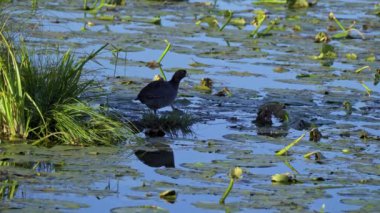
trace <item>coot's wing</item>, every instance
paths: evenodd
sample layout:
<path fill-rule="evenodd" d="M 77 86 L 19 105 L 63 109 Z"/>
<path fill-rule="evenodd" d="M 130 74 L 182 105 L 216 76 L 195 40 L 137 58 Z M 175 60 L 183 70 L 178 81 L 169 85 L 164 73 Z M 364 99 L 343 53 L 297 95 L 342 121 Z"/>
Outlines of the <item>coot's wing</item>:
<path fill-rule="evenodd" d="M 155 99 L 159 99 L 163 97 L 165 92 L 161 89 L 167 87 L 168 82 L 162 81 L 154 81 L 150 83 L 141 90 L 137 97 L 137 99 L 143 102 L 143 101 L 148 99 L 150 100 Z"/>

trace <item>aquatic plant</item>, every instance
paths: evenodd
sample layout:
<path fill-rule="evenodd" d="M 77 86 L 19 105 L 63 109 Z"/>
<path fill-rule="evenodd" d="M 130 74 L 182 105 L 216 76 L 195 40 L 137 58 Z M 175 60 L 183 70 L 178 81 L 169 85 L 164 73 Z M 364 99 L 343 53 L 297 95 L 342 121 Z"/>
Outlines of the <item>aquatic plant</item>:
<path fill-rule="evenodd" d="M 111 45 L 112 47 L 112 51 L 111 51 L 115 61 L 115 63 L 113 77 L 116 77 L 116 71 L 119 59 L 119 54 L 124 51 L 125 53 L 124 62 L 125 60 L 125 66 L 126 64 L 126 60 L 127 62 L 126 56 L 127 58 L 127 52 L 125 51 L 121 48 L 119 48 L 113 45 Z"/>
<path fill-rule="evenodd" d="M 297 181 L 295 175 L 294 175 L 290 173 L 284 173 L 282 174 L 278 174 L 272 175 L 271 180 L 274 183 L 286 184 L 297 183 Z"/>
<path fill-rule="evenodd" d="M 219 30 L 220 32 L 223 31 L 224 28 L 229 24 L 232 19 L 233 15 L 233 12 L 231 10 L 227 10 L 225 13 L 225 15 L 227 18 L 226 22 L 221 26 Z"/>
<path fill-rule="evenodd" d="M 316 60 L 333 59 L 337 58 L 337 54 L 335 49 L 334 46 L 333 46 L 329 44 L 323 43 L 320 52 L 320 54 L 316 56 L 311 56 L 312 59 Z"/>
<path fill-rule="evenodd" d="M 229 184 L 224 193 L 219 201 L 219 204 L 224 204 L 225 202 L 225 200 L 228 196 L 233 187 L 235 180 L 237 180 L 241 178 L 243 173 L 243 171 L 240 167 L 236 167 L 232 169 L 231 169 L 229 174 L 230 180 Z"/>
<path fill-rule="evenodd" d="M 170 203 L 174 203 L 176 200 L 177 196 L 177 192 L 174 190 L 166 190 L 162 192 L 159 195 L 160 198 L 165 200 Z"/>
<path fill-rule="evenodd" d="M 168 40 L 164 40 L 167 45 L 163 52 L 157 61 L 157 62 L 160 66 L 159 65 L 160 72 L 164 80 L 167 80 L 166 76 L 162 69 L 161 64 L 162 61 L 165 56 L 170 49 L 171 48 L 171 44 Z"/>
<path fill-rule="evenodd" d="M 24 91 L 22 83 L 20 63 L 17 60 L 13 45 L 6 38 L 1 29 L 0 34 L 1 43 L 0 50 L 0 72 L 1 76 L 0 87 L 0 127 L 1 129 L 0 136 L 5 137 L 11 140 L 14 140 L 22 138 L 26 138 L 31 130 L 29 127 L 30 117 L 26 117 L 28 112 L 25 110 L 27 98 L 33 103 L 34 103 L 30 96 Z M 21 51 L 19 57 L 24 58 L 25 56 L 25 52 Z"/>
<path fill-rule="evenodd" d="M 256 12 L 255 10 L 256 15 L 253 21 L 252 20 L 252 25 L 256 26 L 255 30 L 251 32 L 249 36 L 252 37 L 256 37 L 260 28 L 265 20 L 266 20 L 267 16 L 265 12 L 266 11 L 261 10 L 257 10 Z"/>
<path fill-rule="evenodd" d="M 339 27 L 339 28 L 343 31 L 333 35 L 332 38 L 338 39 L 343 38 L 348 38 L 352 37 L 351 34 L 353 32 L 357 32 L 362 39 L 365 39 L 364 34 L 355 28 L 353 26 L 356 24 L 354 23 L 350 26 L 347 28 L 344 27 L 342 23 L 338 20 L 333 12 L 330 12 L 328 17 L 329 17 L 330 20 L 334 20 L 335 22 Z"/>
<path fill-rule="evenodd" d="M 305 135 L 305 133 L 303 134 L 298 138 L 296 139 L 288 145 L 279 151 L 274 155 L 279 156 L 281 156 L 286 154 L 288 150 L 298 143 L 298 142 L 302 141 L 301 140 Z"/>
<path fill-rule="evenodd" d="M 192 115 L 175 110 L 171 112 L 163 114 L 160 116 L 156 116 L 155 114 L 151 113 L 144 114 L 141 120 L 141 121 L 140 125 L 145 128 L 150 129 L 161 129 L 166 132 L 172 135 L 177 135 L 178 131 L 185 135 L 186 134 L 192 133 L 191 127 L 196 121 L 196 120 Z"/>
<path fill-rule="evenodd" d="M 17 191 L 18 187 L 18 182 L 14 180 L 13 180 L 6 179 L 1 182 L 0 183 L 0 198 L 2 201 L 5 197 L 6 198 L 10 200 L 13 199 Z"/>
<path fill-rule="evenodd" d="M 307 8 L 315 5 L 316 3 L 317 5 L 318 0 L 314 0 L 313 2 L 309 2 L 308 0 L 257 0 L 253 3 L 258 4 L 286 4 L 289 9 L 294 9 Z"/>
<path fill-rule="evenodd" d="M 20 47 L 16 47 L 4 34 L 0 29 L 0 71 L 2 78 L 0 82 L 0 125 L 1 129 L 0 136 L 8 140 L 34 140 L 33 144 L 39 144 L 43 142 L 50 145 L 58 143 L 73 144 L 92 144 L 105 145 L 119 142 L 132 135 L 130 128 L 126 125 L 105 115 L 104 111 L 92 108 L 78 98 L 94 86 L 93 81 L 81 79 L 85 64 L 96 56 L 107 44 L 78 61 L 69 49 L 62 57 L 58 53 L 56 59 L 48 56 L 38 58 L 33 52 L 29 52 L 23 43 Z"/>
<path fill-rule="evenodd" d="M 162 68 L 162 67 L 161 63 L 163 59 L 167 53 L 170 49 L 171 48 L 171 44 L 168 40 L 164 40 L 166 44 L 166 47 L 162 53 L 157 61 L 151 61 L 146 63 L 146 66 L 152 69 L 159 68 L 161 76 L 165 81 L 167 80 L 166 76 Z"/>

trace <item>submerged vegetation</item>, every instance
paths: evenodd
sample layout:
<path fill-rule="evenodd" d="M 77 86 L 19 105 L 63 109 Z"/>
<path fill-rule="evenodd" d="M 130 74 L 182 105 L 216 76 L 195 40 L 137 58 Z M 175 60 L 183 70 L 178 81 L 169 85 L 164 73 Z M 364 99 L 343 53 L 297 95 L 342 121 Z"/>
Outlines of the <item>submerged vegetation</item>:
<path fill-rule="evenodd" d="M 82 59 L 77 60 L 70 50 L 56 58 L 49 56 L 40 56 L 28 50 L 22 42 L 19 46 L 7 37 L 4 25 L 0 32 L 0 72 L 2 77 L 0 87 L 0 116 L 1 138 L 7 140 L 32 140 L 33 144 L 43 143 L 49 145 L 60 143 L 80 145 L 91 144 L 106 145 L 122 141 L 133 134 L 130 127 L 106 116 L 102 109 L 94 109 L 78 98 L 94 86 L 92 81 L 82 79 L 85 64 L 96 56 L 106 45 Z"/>
<path fill-rule="evenodd" d="M 184 135 L 192 133 L 191 126 L 197 121 L 194 116 L 180 111 L 175 109 L 174 111 L 162 114 L 158 116 L 152 113 L 144 114 L 140 122 L 139 121 L 139 126 L 146 128 L 147 130 L 146 134 L 152 136 L 157 136 L 163 133 L 165 132 L 171 135 L 177 135 L 180 131 Z"/>

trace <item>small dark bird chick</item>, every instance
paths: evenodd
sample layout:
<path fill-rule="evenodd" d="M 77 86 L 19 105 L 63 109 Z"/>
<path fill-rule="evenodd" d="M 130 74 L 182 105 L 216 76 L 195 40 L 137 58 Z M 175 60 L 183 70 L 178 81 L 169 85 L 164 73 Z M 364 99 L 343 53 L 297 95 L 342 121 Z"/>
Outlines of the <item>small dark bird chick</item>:
<path fill-rule="evenodd" d="M 171 105 L 174 101 L 177 95 L 180 82 L 187 74 L 186 70 L 177 70 L 170 81 L 159 80 L 151 82 L 140 91 L 136 99 L 147 106 L 154 111 L 155 115 L 158 108 L 159 109 Z"/>

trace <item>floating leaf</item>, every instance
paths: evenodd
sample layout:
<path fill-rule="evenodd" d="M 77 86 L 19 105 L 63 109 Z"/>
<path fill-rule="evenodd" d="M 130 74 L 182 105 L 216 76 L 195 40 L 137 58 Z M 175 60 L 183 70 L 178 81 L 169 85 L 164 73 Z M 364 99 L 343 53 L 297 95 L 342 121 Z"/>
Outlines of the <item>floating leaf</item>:
<path fill-rule="evenodd" d="M 228 96 L 232 96 L 232 94 L 230 90 L 226 87 L 224 87 L 224 88 L 215 94 L 215 96 L 222 96 L 223 97 Z"/>
<path fill-rule="evenodd" d="M 310 152 L 304 155 L 304 158 L 308 159 L 312 159 L 312 158 L 316 161 L 320 161 L 325 158 L 321 153 L 322 152 L 316 151 L 312 151 L 314 152 Z"/>
<path fill-rule="evenodd" d="M 253 3 L 256 4 L 286 4 L 287 0 L 257 0 Z"/>
<path fill-rule="evenodd" d="M 123 16 L 122 15 L 121 20 L 125 22 L 129 22 L 132 21 L 132 17 L 130 16 Z"/>
<path fill-rule="evenodd" d="M 147 22 L 157 25 L 160 25 L 161 23 L 161 17 L 160 16 L 156 16 L 152 18 Z"/>
<path fill-rule="evenodd" d="M 287 70 L 283 67 L 275 67 L 273 70 L 274 72 L 281 73 L 285 72 Z"/>
<path fill-rule="evenodd" d="M 194 61 L 193 63 L 189 64 L 189 66 L 194 67 L 209 67 L 210 65 L 198 62 Z"/>
<path fill-rule="evenodd" d="M 96 19 L 104 21 L 111 21 L 115 20 L 115 16 L 103 15 L 101 16 L 96 16 Z"/>
<path fill-rule="evenodd" d="M 375 62 L 376 61 L 376 57 L 373 53 L 365 59 L 367 60 L 365 61 L 370 62 Z"/>
<path fill-rule="evenodd" d="M 95 24 L 95 23 L 91 21 L 88 21 L 87 24 L 87 26 L 91 27 L 96 25 Z"/>
<path fill-rule="evenodd" d="M 148 67 L 152 69 L 154 69 L 160 67 L 160 63 L 159 63 L 156 61 L 149 61 L 151 62 L 147 62 L 146 65 Z"/>
<path fill-rule="evenodd" d="M 174 190 L 167 190 L 165 191 L 160 193 L 159 197 L 160 195 L 160 199 L 161 198 L 165 200 L 170 203 L 174 203 L 176 201 L 177 195 L 176 191 Z"/>
<path fill-rule="evenodd" d="M 196 25 L 200 25 L 202 23 L 207 23 L 209 27 L 214 28 L 219 28 L 219 24 L 216 18 L 217 17 L 211 16 L 204 16 L 197 20 Z"/>
<path fill-rule="evenodd" d="M 308 8 L 309 6 L 309 4 L 307 0 L 288 0 L 286 1 L 288 8 L 295 9 L 304 8 Z"/>
<path fill-rule="evenodd" d="M 298 181 L 295 179 L 295 175 L 293 175 L 289 173 L 284 173 L 282 174 L 278 174 L 272 175 L 271 180 L 272 182 L 279 183 L 287 184 L 290 183 L 294 183 Z"/>
<path fill-rule="evenodd" d="M 293 28 L 294 31 L 299 32 L 302 30 L 301 26 L 299 25 L 294 25 Z"/>
<path fill-rule="evenodd" d="M 347 38 L 349 34 L 349 31 L 344 31 L 337 33 L 332 36 L 332 38 L 336 39 Z"/>
<path fill-rule="evenodd" d="M 275 155 L 280 156 L 285 155 L 283 154 L 287 153 L 287 151 L 299 142 L 301 141 L 301 140 L 305 135 L 305 133 L 303 134 L 298 138 L 284 148 L 276 153 Z"/>
<path fill-rule="evenodd" d="M 238 26 L 242 26 L 246 25 L 246 20 L 242 17 L 237 17 L 239 18 L 235 18 L 231 19 L 230 23 L 233 25 Z"/>
<path fill-rule="evenodd" d="M 374 9 L 375 7 L 375 13 L 374 11 L 375 15 L 380 16 L 380 3 L 376 3 L 378 4 L 375 4 Z"/>

